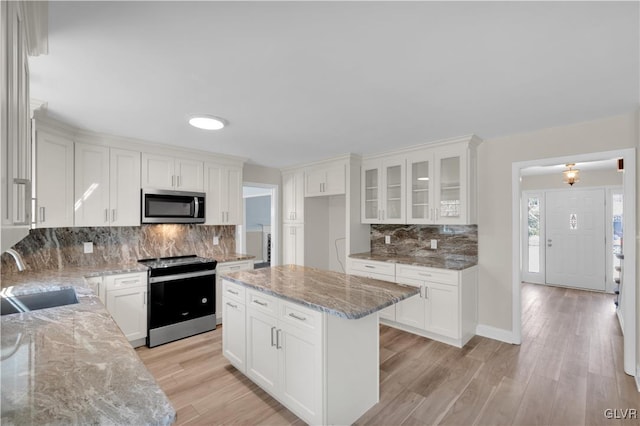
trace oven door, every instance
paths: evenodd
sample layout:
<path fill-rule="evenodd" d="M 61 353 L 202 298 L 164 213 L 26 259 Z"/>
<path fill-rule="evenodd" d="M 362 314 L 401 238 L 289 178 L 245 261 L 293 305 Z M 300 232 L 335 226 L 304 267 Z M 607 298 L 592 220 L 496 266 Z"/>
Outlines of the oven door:
<path fill-rule="evenodd" d="M 210 271 L 200 272 L 158 277 L 150 277 L 149 318 L 149 329 L 154 329 L 205 316 L 215 314 L 215 274 Z"/>

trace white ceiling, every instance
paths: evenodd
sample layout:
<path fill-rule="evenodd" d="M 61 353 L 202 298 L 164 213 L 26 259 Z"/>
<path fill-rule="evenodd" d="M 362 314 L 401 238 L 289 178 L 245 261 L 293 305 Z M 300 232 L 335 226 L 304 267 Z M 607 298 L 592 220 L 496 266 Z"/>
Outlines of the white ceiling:
<path fill-rule="evenodd" d="M 490 138 L 629 112 L 639 105 L 639 2 L 169 2 L 54 2 L 50 2 L 49 55 L 31 59 L 31 97 L 48 102 L 49 114 L 75 126 L 104 133 L 246 157 L 255 163 L 278 168 L 350 152 L 368 154 L 471 133 Z M 197 112 L 225 117 L 230 126 L 216 133 L 190 128 L 187 117 Z"/>

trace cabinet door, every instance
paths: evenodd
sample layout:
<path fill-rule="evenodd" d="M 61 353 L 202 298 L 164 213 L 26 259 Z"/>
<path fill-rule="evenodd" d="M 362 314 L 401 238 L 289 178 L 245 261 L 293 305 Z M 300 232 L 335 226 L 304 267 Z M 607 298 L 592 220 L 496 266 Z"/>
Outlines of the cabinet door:
<path fill-rule="evenodd" d="M 243 220 L 242 214 L 243 210 L 242 181 L 242 169 L 238 168 L 227 168 L 225 171 L 225 184 L 224 189 L 226 193 L 226 224 L 233 225 L 241 225 Z"/>
<path fill-rule="evenodd" d="M 246 318 L 247 324 L 246 331 L 247 335 L 246 360 L 246 374 L 260 386 L 273 394 L 277 391 L 278 375 L 278 351 L 276 343 L 277 337 L 277 324 L 276 319 L 252 308 L 248 308 Z"/>
<path fill-rule="evenodd" d="M 452 147 L 437 150 L 434 158 L 436 179 L 437 185 L 435 189 L 435 199 L 436 203 L 435 208 L 436 214 L 435 223 L 442 224 L 464 224 L 467 220 L 466 210 L 467 194 L 466 179 L 467 173 L 466 148 Z"/>
<path fill-rule="evenodd" d="M 456 339 L 460 337 L 459 328 L 459 318 L 460 314 L 458 298 L 458 287 L 455 286 L 429 282 L 425 287 L 425 297 L 427 301 L 426 318 L 426 328 L 427 330 L 438 334 Z"/>
<path fill-rule="evenodd" d="M 362 167 L 361 212 L 361 223 L 381 223 L 381 208 L 380 203 L 381 181 L 379 161 L 373 162 L 364 162 Z"/>
<path fill-rule="evenodd" d="M 74 205 L 75 214 L 74 221 L 75 226 L 108 226 L 110 218 L 109 213 L 109 148 L 101 146 L 90 145 L 81 143 L 75 143 L 75 189 L 74 194 L 75 198 Z"/>
<path fill-rule="evenodd" d="M 304 265 L 304 226 L 299 224 L 283 224 L 283 264 Z"/>
<path fill-rule="evenodd" d="M 185 159 L 176 159 L 175 184 L 175 188 L 179 190 L 203 192 L 203 162 Z"/>
<path fill-rule="evenodd" d="M 74 204 L 73 189 L 74 185 L 73 178 L 74 162 L 73 141 L 38 131 L 36 137 L 36 222 L 38 227 L 72 227 L 74 223 L 73 218 L 73 208 Z"/>
<path fill-rule="evenodd" d="M 422 295 L 424 291 L 422 287 L 422 282 L 401 277 L 396 278 L 397 283 L 421 288 L 421 294 L 415 295 L 400 302 L 396 306 L 396 321 L 409 326 L 421 329 L 425 329 L 425 312 L 426 308 L 425 304 L 425 300 Z"/>
<path fill-rule="evenodd" d="M 287 173 L 283 174 L 283 221 L 286 223 L 300 223 L 304 222 L 304 176 L 302 171 L 297 172 Z"/>
<path fill-rule="evenodd" d="M 305 197 L 313 196 L 317 196 L 324 195 L 324 188 L 327 180 L 326 169 L 310 169 L 305 172 Z"/>
<path fill-rule="evenodd" d="M 207 164 L 206 169 L 206 204 L 205 208 L 206 224 L 211 225 L 220 225 L 224 224 L 224 212 L 221 200 L 222 198 L 222 184 L 221 186 L 223 168 L 221 166 L 213 164 Z"/>
<path fill-rule="evenodd" d="M 110 198 L 110 224 L 113 226 L 140 226 L 140 211 L 141 195 L 139 182 L 141 169 L 140 164 L 140 152 L 111 148 L 110 153 Z"/>
<path fill-rule="evenodd" d="M 412 224 L 427 224 L 434 223 L 435 212 L 433 202 L 433 191 L 434 175 L 433 154 L 432 150 L 420 154 L 407 157 L 407 208 L 406 206 L 407 223 Z"/>
<path fill-rule="evenodd" d="M 321 374 L 322 364 L 322 353 L 319 335 L 281 322 L 277 341 L 279 348 L 279 373 L 280 396 L 285 406 L 301 417 L 309 424 L 322 424 L 322 378 Z"/>
<path fill-rule="evenodd" d="M 166 156 L 143 153 L 142 156 L 142 169 L 141 186 L 145 188 L 168 189 L 174 189 L 176 177 L 174 167 L 174 158 Z"/>
<path fill-rule="evenodd" d="M 223 316 L 226 318 L 224 326 L 222 329 L 223 335 L 223 354 L 237 369 L 244 373 L 246 372 L 246 328 L 245 305 L 236 301 L 230 300 L 225 298 L 223 302 Z"/>
<path fill-rule="evenodd" d="M 147 320 L 146 297 L 147 292 L 146 287 L 142 286 L 136 287 L 127 287 L 109 291 L 107 293 L 107 309 L 129 341 L 131 341 L 146 337 L 147 333 Z"/>
<path fill-rule="evenodd" d="M 381 223 L 397 224 L 405 223 L 406 219 L 405 211 L 406 203 L 405 185 L 406 181 L 405 172 L 405 162 L 404 157 L 400 158 L 395 158 L 385 159 L 382 164 L 383 181 L 382 192 L 382 199 L 383 201 Z"/>

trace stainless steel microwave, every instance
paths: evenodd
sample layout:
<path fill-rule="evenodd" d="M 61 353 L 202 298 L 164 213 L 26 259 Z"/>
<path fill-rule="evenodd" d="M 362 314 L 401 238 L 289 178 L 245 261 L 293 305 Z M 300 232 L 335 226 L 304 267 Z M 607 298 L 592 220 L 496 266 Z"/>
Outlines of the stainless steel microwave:
<path fill-rule="evenodd" d="M 152 189 L 142 189 L 141 194 L 141 222 L 149 224 L 168 223 L 205 223 L 205 193 L 195 192 L 164 190 Z"/>

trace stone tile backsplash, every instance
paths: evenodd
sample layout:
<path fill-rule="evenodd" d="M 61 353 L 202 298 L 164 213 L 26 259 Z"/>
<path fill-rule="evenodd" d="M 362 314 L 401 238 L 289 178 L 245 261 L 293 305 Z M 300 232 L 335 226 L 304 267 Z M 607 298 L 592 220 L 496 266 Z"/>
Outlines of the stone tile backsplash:
<path fill-rule="evenodd" d="M 462 260 L 477 261 L 478 251 L 478 240 L 477 225 L 371 225 L 371 254 L 386 256 L 406 256 L 421 257 L 444 258 L 452 260 Z M 435 251 L 430 248 L 431 239 L 438 239 L 438 246 Z M 385 236 L 391 236 L 391 244 L 385 244 Z"/>
<path fill-rule="evenodd" d="M 144 225 L 137 227 L 107 227 L 51 228 L 32 229 L 27 237 L 13 247 L 23 256 L 27 270 L 60 269 L 70 266 L 95 266 L 118 263 L 125 264 L 135 262 L 139 259 L 146 258 L 187 255 L 194 254 L 207 257 L 222 258 L 235 253 L 235 226 L 216 226 L 185 224 L 161 224 L 157 225 Z M 2 271 L 17 271 L 15 263 L 7 253 L 0 257 Z M 84 254 L 83 248 L 83 242 L 93 242 L 93 254 Z M 213 245 L 214 236 L 219 237 L 219 245 Z"/>

